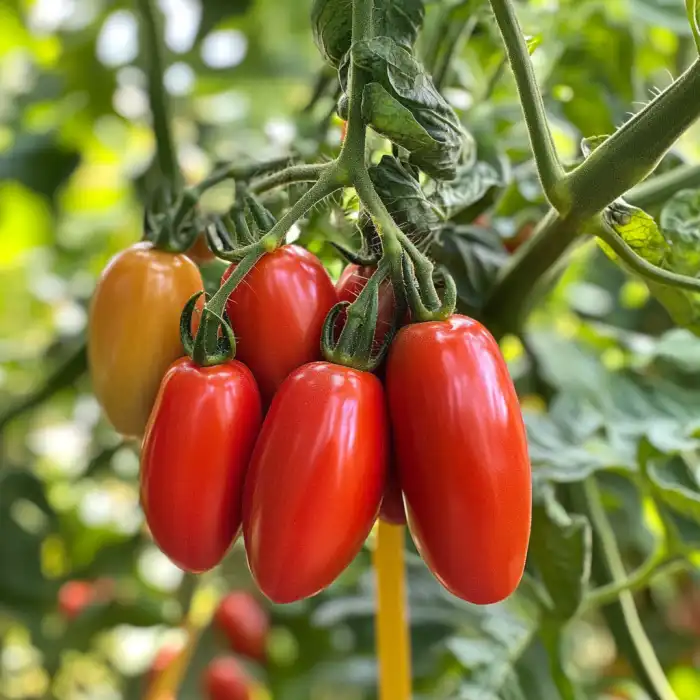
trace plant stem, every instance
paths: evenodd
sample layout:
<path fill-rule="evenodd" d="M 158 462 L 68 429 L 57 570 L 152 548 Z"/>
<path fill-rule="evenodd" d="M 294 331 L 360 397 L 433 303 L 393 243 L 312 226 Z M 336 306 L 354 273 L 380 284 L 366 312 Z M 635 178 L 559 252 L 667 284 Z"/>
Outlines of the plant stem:
<path fill-rule="evenodd" d="M 623 611 L 626 625 L 635 646 L 635 650 L 644 668 L 646 679 L 653 687 L 654 695 L 662 700 L 677 700 L 643 627 L 632 594 L 629 590 L 624 590 L 619 593 L 618 598 Z M 594 477 L 589 477 L 583 485 L 588 513 L 602 548 L 605 559 L 612 575 L 612 584 L 626 580 L 626 574 L 615 536 L 602 504 L 599 490 Z"/>
<path fill-rule="evenodd" d="M 538 88 L 534 71 L 527 46 L 511 0 L 491 0 L 491 5 L 501 32 L 510 64 L 513 71 L 528 131 L 539 176 L 547 199 L 558 211 L 565 211 L 569 205 L 568 198 L 562 190 L 561 186 L 565 178 L 565 173 L 557 154 L 552 135 L 548 123 L 543 100 Z"/>
<path fill-rule="evenodd" d="M 157 158 L 162 176 L 177 190 L 181 184 L 181 174 L 178 166 L 171 126 L 169 99 L 164 86 L 163 77 L 163 45 L 160 28 L 161 24 L 153 0 L 137 0 L 143 21 L 142 50 L 145 49 L 147 55 L 148 85 L 149 99 L 157 147 Z"/>
<path fill-rule="evenodd" d="M 262 193 L 280 187 L 299 182 L 312 182 L 317 180 L 325 170 L 332 166 L 329 162 L 325 164 L 302 164 L 286 168 L 277 172 L 273 172 L 265 177 L 251 183 L 249 190 L 254 193 Z"/>
<path fill-rule="evenodd" d="M 433 77 L 435 86 L 440 90 L 445 84 L 450 76 L 452 65 L 456 56 L 458 56 L 462 48 L 474 30 L 478 21 L 478 17 L 474 14 L 469 14 L 457 21 L 458 27 L 451 32 L 448 43 L 442 58 L 439 64 L 436 68 Z"/>
<path fill-rule="evenodd" d="M 631 190 L 624 197 L 629 204 L 642 208 L 655 206 L 664 203 L 677 192 L 683 189 L 700 187 L 700 165 L 689 165 L 679 167 L 663 174 L 648 179 Z"/>
<path fill-rule="evenodd" d="M 567 175 L 567 188 L 571 195 L 571 206 L 578 217 L 587 218 L 598 213 L 651 173 L 668 150 L 675 142 L 700 116 L 700 59 L 697 59 L 685 73 L 634 116 L 604 142 L 580 165 Z"/>

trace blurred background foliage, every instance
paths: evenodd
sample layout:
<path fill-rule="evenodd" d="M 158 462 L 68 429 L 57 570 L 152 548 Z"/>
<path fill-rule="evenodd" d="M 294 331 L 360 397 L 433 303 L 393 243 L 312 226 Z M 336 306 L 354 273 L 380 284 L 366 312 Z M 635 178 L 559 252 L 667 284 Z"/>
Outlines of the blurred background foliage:
<path fill-rule="evenodd" d="M 137 497 L 138 446 L 121 441 L 102 418 L 86 377 L 83 342 L 89 298 L 98 274 L 110 256 L 141 237 L 144 198 L 151 189 L 154 148 L 137 16 L 131 2 L 116 0 L 1 0 L 0 15 L 0 698 L 140 698 L 145 688 L 143 676 L 161 645 L 176 638 L 194 585 L 155 548 L 145 531 Z M 636 607 L 675 692 L 682 700 L 700 697 L 700 595 L 693 568 L 700 546 L 700 392 L 700 339 L 673 325 L 642 283 L 623 274 L 592 244 L 578 248 L 539 303 L 524 336 L 502 341 L 527 411 L 538 500 L 528 581 L 507 603 L 477 609 L 443 592 L 409 547 L 409 578 L 416 698 L 655 698 L 635 664 L 629 623 L 615 606 L 586 605 L 586 591 L 611 582 L 600 557 L 600 532 L 594 521 L 592 570 L 587 520 L 578 513 L 574 487 L 595 472 L 627 570 L 644 562 L 659 539 L 675 533 L 686 570 L 659 577 L 635 594 Z M 308 0 L 161 0 L 168 53 L 165 83 L 172 100 L 179 159 L 188 181 L 197 182 L 219 161 L 255 161 L 295 153 L 306 159 L 328 157 L 340 144 L 340 123 L 334 113 L 336 76 L 326 73 L 310 35 Z M 523 119 L 494 22 L 480 0 L 426 2 L 427 16 L 418 51 L 476 141 L 484 179 L 475 178 L 475 195 L 440 232 L 433 252 L 457 276 L 463 308 L 477 308 L 514 239 L 546 211 L 532 163 Z M 577 161 L 581 137 L 609 133 L 691 62 L 695 51 L 682 0 L 533 0 L 517 3 L 523 27 L 536 45 L 533 57 L 561 154 Z M 373 582 L 367 550 L 332 588 L 310 601 L 274 609 L 268 667 L 249 667 L 277 700 L 374 699 Z M 326 242 L 352 236 L 352 201 L 337 201 L 311 215 L 293 232 L 338 275 L 343 265 Z M 57 602 L 65 581 L 109 581 L 108 593 L 70 620 Z M 188 670 L 179 698 L 201 698 L 200 677 L 206 662 L 225 647 L 216 632 L 207 628 Z M 240 545 L 209 580 L 214 589 L 251 588 Z M 700 160 L 700 128 L 688 132 L 659 167 L 661 171 Z M 204 210 L 222 210 L 232 195 L 224 185 L 206 196 Z M 388 148 L 376 138 L 376 158 Z M 544 586 L 551 604 L 538 599 Z"/>

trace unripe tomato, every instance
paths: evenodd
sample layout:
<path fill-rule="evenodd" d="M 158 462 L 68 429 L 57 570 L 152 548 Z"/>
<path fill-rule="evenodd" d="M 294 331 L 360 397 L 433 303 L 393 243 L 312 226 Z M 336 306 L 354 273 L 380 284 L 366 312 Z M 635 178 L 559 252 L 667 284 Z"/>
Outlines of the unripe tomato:
<path fill-rule="evenodd" d="M 88 581 L 83 581 L 75 580 L 64 583 L 60 588 L 58 594 L 58 605 L 60 613 L 69 620 L 73 620 L 91 604 L 95 601 L 95 592 L 94 585 Z"/>
<path fill-rule="evenodd" d="M 269 404 L 277 388 L 292 371 L 304 364 L 321 358 L 320 337 L 326 315 L 337 302 L 337 296 L 330 277 L 318 258 L 303 248 L 295 245 L 285 245 L 271 253 L 264 255 L 230 296 L 227 305 L 227 311 L 237 339 L 237 358 L 251 368 L 258 383 L 264 405 Z M 235 266 L 231 266 L 223 276 L 222 282 L 229 277 Z"/>
<path fill-rule="evenodd" d="M 495 603 L 509 596 L 518 585 L 524 569 L 531 523 L 531 472 L 524 425 L 513 383 L 496 341 L 482 324 L 457 314 L 445 321 L 414 324 L 400 330 L 391 347 L 387 365 L 387 390 L 393 432 L 395 460 L 406 505 L 409 526 L 417 548 L 436 578 L 455 595 L 475 604 Z"/>
<path fill-rule="evenodd" d="M 203 265 L 214 260 L 216 256 L 209 247 L 205 233 L 200 233 L 195 239 L 195 240 L 191 247 L 186 251 L 186 255 L 199 265 Z"/>
<path fill-rule="evenodd" d="M 261 421 L 260 397 L 252 374 L 243 364 L 235 360 L 211 367 L 200 367 L 187 357 L 174 362 L 163 379 L 145 435 L 141 459 L 141 498 L 147 523 L 158 546 L 170 559 L 184 570 L 199 573 L 210 569 L 220 562 L 240 530 L 242 486 L 249 459 Z"/>
<path fill-rule="evenodd" d="M 224 596 L 215 614 L 215 622 L 226 636 L 232 650 L 241 655 L 262 663 L 266 657 L 266 647 L 269 628 L 269 621 L 267 613 L 255 597 L 244 591 L 237 591 Z"/>
<path fill-rule="evenodd" d="M 203 688 L 205 696 L 210 700 L 252 700 L 253 696 L 250 679 L 242 666 L 233 656 L 220 656 L 213 660 L 206 668 L 203 677 Z"/>
<path fill-rule="evenodd" d="M 380 380 L 372 374 L 324 362 L 316 362 L 299 368 L 282 384 L 270 407 L 252 457 L 244 492 L 244 535 L 250 568 L 262 592 L 275 603 L 288 603 L 314 595 L 333 582 L 359 552 L 378 514 L 386 477 L 388 430 L 384 394 Z"/>
<path fill-rule="evenodd" d="M 390 465 L 387 474 L 387 480 L 385 486 L 384 493 L 379 516 L 385 522 L 396 525 L 402 525 L 406 524 L 406 518 L 402 492 L 394 465 Z"/>
<path fill-rule="evenodd" d="M 343 271 L 336 285 L 336 290 L 338 294 L 338 301 L 354 302 L 376 269 L 372 267 L 362 267 L 355 264 L 349 264 Z M 385 279 L 379 286 L 379 306 L 374 341 L 375 348 L 380 345 L 391 328 L 396 304 L 392 285 L 389 279 Z M 338 333 L 342 330 L 347 312 L 342 312 L 339 316 L 337 325 Z"/>
<path fill-rule="evenodd" d="M 180 339 L 179 322 L 182 309 L 189 298 L 203 288 L 202 278 L 195 263 L 185 255 L 172 254 L 155 249 L 150 243 L 142 242 L 128 248 L 112 258 L 100 277 L 91 303 L 88 339 L 88 353 L 93 389 L 108 418 L 117 431 L 126 436 L 142 437 L 162 378 L 171 363 L 184 354 Z"/>

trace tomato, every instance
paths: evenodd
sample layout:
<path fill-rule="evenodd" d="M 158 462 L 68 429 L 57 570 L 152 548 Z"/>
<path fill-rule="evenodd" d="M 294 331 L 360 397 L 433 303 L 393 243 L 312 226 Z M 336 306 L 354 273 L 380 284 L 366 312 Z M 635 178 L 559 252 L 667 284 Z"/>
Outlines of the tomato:
<path fill-rule="evenodd" d="M 337 296 L 330 277 L 318 258 L 299 246 L 285 245 L 273 252 L 265 255 L 248 274 L 228 300 L 227 311 L 237 339 L 237 358 L 249 366 L 258 383 L 264 404 L 268 405 L 278 387 L 295 368 L 321 358 L 320 340 L 323 323 L 328 312 L 337 302 Z M 231 273 L 233 265 L 223 276 L 223 282 Z"/>
<path fill-rule="evenodd" d="M 406 521 L 405 509 L 403 501 L 403 496 L 394 465 L 390 465 L 387 474 L 387 478 L 379 517 L 386 522 L 397 525 L 404 525 Z"/>
<path fill-rule="evenodd" d="M 253 694 L 250 680 L 245 670 L 233 656 L 220 656 L 213 660 L 207 667 L 203 675 L 203 687 L 205 696 L 211 700 L 253 700 Z"/>
<path fill-rule="evenodd" d="M 58 602 L 59 610 L 63 616 L 69 620 L 73 620 L 95 601 L 95 592 L 94 585 L 88 581 L 83 581 L 75 580 L 64 583 L 60 588 L 58 594 Z"/>
<path fill-rule="evenodd" d="M 508 252 L 512 254 L 518 250 L 524 243 L 530 239 L 535 229 L 535 223 L 530 222 L 523 225 L 513 237 L 505 240 L 504 245 Z"/>
<path fill-rule="evenodd" d="M 417 548 L 436 578 L 455 595 L 475 604 L 494 603 L 507 597 L 517 587 L 524 569 L 531 523 L 531 473 L 525 430 L 516 392 L 496 341 L 481 323 L 457 314 L 445 321 L 415 324 L 401 329 L 393 342 L 387 364 L 387 388 L 397 470 L 404 495 L 409 526 Z"/>
<path fill-rule="evenodd" d="M 118 432 L 131 437 L 142 437 L 162 378 L 171 363 L 184 354 L 180 339 L 179 322 L 182 309 L 189 298 L 204 287 L 197 265 L 186 256 L 158 251 L 150 243 L 142 242 L 134 245 L 113 257 L 100 277 L 91 303 L 88 339 L 88 353 L 93 389 L 107 416 Z"/>
<path fill-rule="evenodd" d="M 186 255 L 199 265 L 203 265 L 214 260 L 216 257 L 209 247 L 205 233 L 200 233 L 195 239 L 195 240 L 191 247 L 186 251 Z"/>
<path fill-rule="evenodd" d="M 343 271 L 336 285 L 336 290 L 338 294 L 338 301 L 354 302 L 376 269 L 372 267 L 361 267 L 355 264 L 349 264 Z M 374 341 L 375 347 L 379 346 L 391 328 L 396 304 L 392 286 L 390 280 L 386 279 L 379 286 L 379 306 Z M 337 327 L 339 333 L 343 326 L 346 314 L 344 311 L 339 317 Z"/>
<path fill-rule="evenodd" d="M 189 358 L 182 358 L 173 364 L 164 377 L 144 438 L 141 461 L 141 498 L 148 526 L 157 545 L 172 561 L 185 570 L 199 573 L 210 569 L 219 563 L 240 530 L 242 486 L 249 459 L 261 421 L 261 408 L 259 394 L 251 373 L 244 365 L 235 360 L 211 367 L 199 367 Z"/>
<path fill-rule="evenodd" d="M 216 623 L 226 636 L 232 650 L 241 655 L 263 663 L 266 656 L 266 648 L 269 625 L 268 615 L 257 600 L 250 594 L 244 591 L 236 591 L 225 596 L 221 602 L 215 614 Z"/>
<path fill-rule="evenodd" d="M 378 514 L 385 480 L 388 449 L 388 423 L 381 381 L 372 374 L 324 362 L 316 362 L 299 368 L 282 384 L 270 407 L 252 457 L 244 491 L 243 528 L 249 564 L 254 577 L 263 593 L 275 603 L 286 603 L 312 596 L 333 582 L 359 552 Z"/>
<path fill-rule="evenodd" d="M 160 648 L 156 655 L 151 667 L 148 672 L 146 679 L 146 688 L 150 687 L 156 680 L 170 665 L 178 657 L 182 650 L 179 646 L 167 645 Z"/>

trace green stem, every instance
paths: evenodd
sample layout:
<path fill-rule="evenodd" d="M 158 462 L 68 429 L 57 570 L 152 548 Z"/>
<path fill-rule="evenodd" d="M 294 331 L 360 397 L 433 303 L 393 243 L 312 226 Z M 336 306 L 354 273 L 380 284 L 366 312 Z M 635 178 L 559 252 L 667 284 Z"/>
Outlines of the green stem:
<path fill-rule="evenodd" d="M 157 147 L 157 157 L 162 176 L 177 190 L 181 184 L 181 174 L 178 166 L 171 126 L 169 99 L 164 86 L 163 49 L 161 26 L 153 0 L 137 0 L 143 20 L 143 37 L 142 46 L 148 55 L 148 86 L 149 98 Z"/>
<path fill-rule="evenodd" d="M 250 185 L 249 190 L 254 193 L 259 194 L 280 187 L 295 183 L 304 182 L 312 182 L 318 180 L 322 173 L 332 166 L 329 162 L 325 164 L 303 164 L 289 167 L 279 171 L 270 174 L 265 177 L 255 181 Z"/>
<path fill-rule="evenodd" d="M 595 227 L 595 234 L 609 246 L 630 269 L 646 279 L 661 284 L 679 288 L 694 292 L 700 292 L 700 279 L 687 276 L 663 269 L 650 263 L 641 257 L 603 221 L 599 220 Z"/>
<path fill-rule="evenodd" d="M 700 187 L 700 165 L 689 165 L 679 167 L 663 174 L 650 178 L 636 186 L 625 195 L 625 200 L 630 204 L 640 208 L 651 207 L 665 203 L 669 199 L 677 192 L 683 189 Z"/>
<path fill-rule="evenodd" d="M 565 173 L 557 154 L 552 135 L 548 123 L 543 100 L 538 88 L 534 71 L 527 46 L 511 0 L 491 0 L 491 5 L 501 32 L 511 67 L 513 71 L 529 135 L 538 172 L 545 194 L 550 202 L 557 210 L 564 211 L 571 205 L 561 186 L 565 178 Z"/>
<path fill-rule="evenodd" d="M 567 189 L 571 196 L 572 211 L 582 219 L 594 216 L 650 174 L 664 155 L 681 135 L 700 117 L 700 59 L 697 59 L 685 73 L 592 152 L 590 156 L 567 176 Z"/>
<path fill-rule="evenodd" d="M 448 43 L 442 58 L 433 75 L 435 85 L 439 90 L 444 86 L 450 76 L 451 69 L 456 56 L 461 52 L 462 48 L 471 35 L 478 22 L 478 17 L 474 14 L 468 14 L 457 22 L 457 28 L 453 29 L 448 39 Z"/>
<path fill-rule="evenodd" d="M 643 627 L 632 594 L 628 589 L 619 593 L 618 598 L 624 614 L 625 623 L 634 642 L 636 652 L 644 668 L 646 679 L 653 687 L 654 695 L 661 700 L 677 700 Z M 609 522 L 602 503 L 599 490 L 594 477 L 591 477 L 584 482 L 584 487 L 587 509 L 598 538 L 601 544 L 604 556 L 612 575 L 612 583 L 616 584 L 626 579 L 626 574 L 623 563 L 612 528 Z"/>

